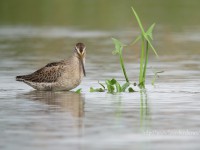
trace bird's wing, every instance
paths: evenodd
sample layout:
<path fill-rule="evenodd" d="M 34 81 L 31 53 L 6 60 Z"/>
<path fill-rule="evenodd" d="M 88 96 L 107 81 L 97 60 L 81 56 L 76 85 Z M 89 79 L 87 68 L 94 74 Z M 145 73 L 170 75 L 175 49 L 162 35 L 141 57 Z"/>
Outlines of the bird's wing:
<path fill-rule="evenodd" d="M 31 74 L 23 76 L 21 76 L 23 80 L 29 81 L 32 82 L 37 82 L 41 83 L 43 82 L 47 83 L 56 82 L 57 80 L 61 75 L 63 71 L 64 67 L 63 62 L 53 62 L 48 64 L 44 67 L 38 70 Z"/>

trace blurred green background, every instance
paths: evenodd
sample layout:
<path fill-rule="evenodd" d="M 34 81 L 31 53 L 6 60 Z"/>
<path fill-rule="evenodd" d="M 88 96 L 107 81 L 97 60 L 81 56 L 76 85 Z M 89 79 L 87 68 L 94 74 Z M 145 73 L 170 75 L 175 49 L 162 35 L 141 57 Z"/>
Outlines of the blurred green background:
<path fill-rule="evenodd" d="M 199 14 L 200 0 L 132 0 L 0 0 L 0 25 L 19 25 L 42 26 L 59 26 L 78 27 L 86 29 L 100 29 L 109 30 L 130 27 L 134 24 L 135 21 L 130 8 L 132 5 L 136 9 L 143 21 L 144 25 L 148 25 L 154 22 L 158 24 L 163 24 L 172 28 L 175 30 L 180 30 L 184 27 L 194 25 L 194 26 L 200 23 L 200 12 Z"/>

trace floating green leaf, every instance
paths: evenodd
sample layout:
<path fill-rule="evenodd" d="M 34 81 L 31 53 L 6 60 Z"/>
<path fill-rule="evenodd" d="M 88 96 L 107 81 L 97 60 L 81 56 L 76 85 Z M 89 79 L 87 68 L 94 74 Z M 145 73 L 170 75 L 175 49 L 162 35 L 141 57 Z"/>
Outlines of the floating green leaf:
<path fill-rule="evenodd" d="M 134 90 L 129 86 L 132 85 L 128 82 L 127 82 L 122 85 L 120 85 L 120 84 L 117 80 L 113 78 L 114 79 L 108 80 L 105 81 L 106 86 L 103 84 L 99 82 L 98 83 L 104 88 L 96 88 L 96 89 L 92 87 L 90 87 L 90 92 L 105 92 L 107 89 L 107 92 L 112 94 L 117 93 L 125 92 L 127 88 L 129 88 L 130 87 L 130 89 L 127 90 L 130 92 L 132 92 L 131 89 L 134 91 Z"/>
<path fill-rule="evenodd" d="M 90 92 L 105 92 L 105 90 L 101 88 L 94 89 L 93 87 L 90 87 Z"/>
<path fill-rule="evenodd" d="M 128 91 L 131 92 L 129 93 L 135 92 L 132 87 L 129 87 Z"/>
<path fill-rule="evenodd" d="M 79 89 L 78 89 L 74 92 L 80 94 L 82 90 L 81 88 Z"/>

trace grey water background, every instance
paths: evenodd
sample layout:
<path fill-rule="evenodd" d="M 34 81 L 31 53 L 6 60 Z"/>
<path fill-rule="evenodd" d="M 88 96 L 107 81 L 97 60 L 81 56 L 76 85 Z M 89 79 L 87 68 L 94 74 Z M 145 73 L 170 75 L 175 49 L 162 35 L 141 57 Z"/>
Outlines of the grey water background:
<path fill-rule="evenodd" d="M 200 1 L 196 0 L 150 0 L 146 1 L 98 0 L 66 0 L 47 0 L 18 0 L 12 1 L 0 0 L 0 149 L 5 150 L 19 149 L 24 150 L 30 149 L 45 150 L 65 149 L 72 150 L 108 150 L 112 149 L 119 150 L 124 149 L 128 150 L 137 149 L 141 150 L 150 149 L 183 149 L 200 149 L 200 50 L 200 15 L 199 11 Z M 151 51 L 147 75 L 147 92 L 141 92 L 135 86 L 136 93 L 126 93 L 113 95 L 105 93 L 89 93 L 90 86 L 99 87 L 97 80 L 102 82 L 113 77 L 123 82 L 124 80 L 119 63 L 118 57 L 112 55 L 113 45 L 111 37 L 117 38 L 127 44 L 135 38 L 140 31 L 129 7 L 134 6 L 140 16 L 143 23 L 146 28 L 156 21 L 153 42 L 160 58 L 156 58 Z M 87 49 L 86 67 L 87 75 L 77 89 L 82 87 L 82 94 L 77 94 L 73 92 L 44 92 L 36 91 L 24 84 L 15 81 L 15 76 L 30 73 L 50 62 L 66 58 L 71 55 L 74 44 L 79 41 L 85 42 Z M 125 63 L 131 82 L 138 82 L 139 64 L 139 44 L 124 49 Z M 150 85 L 153 77 L 153 70 L 164 70 L 157 80 L 155 86 Z"/>

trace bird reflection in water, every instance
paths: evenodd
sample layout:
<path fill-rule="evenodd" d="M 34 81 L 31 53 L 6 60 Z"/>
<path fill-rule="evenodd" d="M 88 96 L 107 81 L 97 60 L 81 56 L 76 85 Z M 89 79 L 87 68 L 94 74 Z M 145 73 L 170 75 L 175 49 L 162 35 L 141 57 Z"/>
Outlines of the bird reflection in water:
<path fill-rule="evenodd" d="M 84 98 L 82 94 L 74 93 L 76 92 L 61 92 L 43 91 L 36 91 L 36 90 L 25 94 L 23 95 L 27 98 L 34 101 L 39 101 L 46 104 L 50 105 L 52 109 L 54 109 L 57 111 L 64 111 L 68 112 L 74 117 L 83 117 L 84 113 Z"/>

